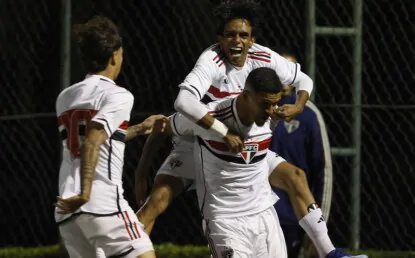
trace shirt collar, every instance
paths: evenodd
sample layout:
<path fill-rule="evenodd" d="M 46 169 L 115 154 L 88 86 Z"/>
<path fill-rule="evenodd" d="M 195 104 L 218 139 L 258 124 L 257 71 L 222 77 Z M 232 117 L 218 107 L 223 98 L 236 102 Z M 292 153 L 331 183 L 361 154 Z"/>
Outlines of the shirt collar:
<path fill-rule="evenodd" d="M 103 80 L 111 83 L 115 85 L 117 84 L 111 79 L 105 76 L 100 75 L 96 74 L 87 74 L 85 78 L 95 77 L 96 78 L 100 78 L 98 79 Z"/>

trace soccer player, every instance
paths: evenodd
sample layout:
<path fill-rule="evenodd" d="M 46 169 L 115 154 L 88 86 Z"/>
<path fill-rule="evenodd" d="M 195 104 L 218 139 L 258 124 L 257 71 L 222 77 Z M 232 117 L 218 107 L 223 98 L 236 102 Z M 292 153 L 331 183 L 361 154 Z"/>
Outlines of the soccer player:
<path fill-rule="evenodd" d="M 150 117 L 142 123 L 127 129 L 134 98 L 129 91 L 116 85 L 114 81 L 119 74 L 123 59 L 122 39 L 115 24 L 107 18 L 98 16 L 75 28 L 78 43 L 88 74 L 84 80 L 63 90 L 57 98 L 56 107 L 60 132 L 63 138 L 63 156 L 59 174 L 59 196 L 56 204 L 55 217 L 64 243 L 70 257 L 102 257 L 151 258 L 155 257 L 152 243 L 139 221 L 123 196 L 122 177 L 125 141 L 133 136 L 150 132 L 155 120 L 161 116 Z"/>
<path fill-rule="evenodd" d="M 320 112 L 316 106 L 310 101 L 308 101 L 302 113 L 297 116 L 291 121 L 280 121 L 275 128 L 270 149 L 280 155 L 290 163 L 302 169 L 306 173 L 308 182 L 315 198 L 321 209 L 325 219 L 328 220 L 331 200 L 332 178 L 332 167 L 329 141 L 324 121 Z M 286 241 L 288 253 L 288 258 L 298 258 L 303 240 L 304 232 L 298 224 L 298 220 L 294 213 L 290 200 L 286 192 L 279 188 L 274 188 L 275 193 L 279 196 L 280 200 L 274 205 L 276 209 Z M 295 95 L 292 87 L 284 84 L 282 93 L 283 97 L 279 104 L 295 103 Z M 291 54 L 284 54 L 283 56 L 293 62 L 297 62 L 295 56 Z M 303 245 L 304 249 L 310 249 L 310 246 Z"/>
<path fill-rule="evenodd" d="M 207 188 L 202 191 L 197 187 L 199 204 L 207 224 L 212 218 L 227 217 L 238 210 L 239 205 L 233 206 L 232 200 L 236 202 L 238 196 L 255 206 L 256 202 L 266 202 L 266 194 L 262 193 L 264 200 L 260 201 L 256 200 L 245 192 L 251 190 L 250 194 L 255 195 L 255 186 L 259 184 L 262 188 L 267 189 L 264 185 L 254 181 L 254 174 L 251 178 L 255 183 L 254 187 L 239 177 L 247 175 L 235 170 L 242 159 L 249 163 L 258 159 L 264 153 L 259 150 L 265 145 L 268 134 L 266 130 L 270 131 L 270 122 L 268 118 L 270 115 L 274 116 L 276 111 L 274 101 L 277 97 L 271 98 L 276 90 L 278 78 L 273 70 L 269 68 L 258 68 L 251 72 L 247 79 L 245 91 L 235 99 L 225 100 L 218 105 L 216 101 L 209 105 L 217 105 L 214 111 L 208 113 L 223 121 L 232 130 L 243 136 L 245 147 L 241 154 L 234 154 L 228 157 L 230 150 L 224 143 L 220 144 L 217 139 L 222 139 L 218 135 L 208 130 L 203 130 L 198 126 L 194 126 L 181 116 L 177 120 L 177 114 L 171 118 L 170 122 L 174 135 L 184 135 L 188 133 L 200 134 L 204 138 L 207 133 L 208 138 L 199 143 L 202 147 L 195 148 L 195 160 L 202 160 L 202 167 L 195 163 L 195 171 L 204 172 L 202 179 L 196 172 L 196 182 L 199 187 L 202 183 Z M 275 164 L 271 161 L 269 169 L 272 173 L 270 179 L 271 184 L 288 192 L 296 215 L 302 227 L 307 233 L 317 247 L 320 257 L 334 258 L 347 257 L 367 257 L 365 256 L 352 256 L 335 249 L 328 235 L 326 225 L 320 209 L 316 205 L 305 178 L 304 171 L 287 163 Z M 255 134 L 265 138 L 257 139 L 247 132 L 253 128 L 258 129 L 252 123 L 253 116 L 257 127 L 261 127 L 260 131 L 255 130 Z M 256 171 L 256 166 L 242 167 L 251 171 Z M 147 210 L 142 217 L 146 219 L 147 214 L 152 213 Z M 197 152 L 201 149 L 204 154 L 199 157 Z M 203 157 L 211 157 L 214 161 L 208 161 Z M 229 231 L 240 230 L 228 226 Z M 246 120 L 250 116 L 251 126 Z M 241 207 L 251 207 L 244 203 Z M 213 168 L 206 169 L 209 163 Z M 224 159 L 222 162 L 214 157 Z M 222 233 L 216 235 L 221 239 Z M 247 241 L 245 246 L 254 247 L 249 245 Z M 209 205 L 209 201 L 216 204 Z M 221 165 L 230 167 L 221 168 Z M 252 99 L 255 101 L 249 101 L 245 99 Z M 225 224 L 232 223 L 228 220 Z M 233 240 L 239 245 L 238 240 Z M 228 172 L 222 175 L 222 171 Z M 238 239 L 235 235 L 232 239 Z M 231 169 L 229 173 L 226 169 Z M 236 187 L 235 193 L 233 188 Z"/>
<path fill-rule="evenodd" d="M 209 114 L 205 114 L 202 102 L 206 103 L 210 101 L 235 97 L 242 92 L 249 72 L 256 68 L 263 67 L 268 67 L 276 71 L 282 83 L 297 87 L 297 98 L 295 104 L 284 105 L 280 110 L 280 114 L 288 120 L 301 112 L 313 88 L 313 82 L 307 75 L 301 72 L 299 64 L 292 63 L 270 49 L 255 43 L 256 35 L 261 16 L 259 4 L 253 3 L 237 3 L 220 5 L 215 11 L 218 22 L 217 33 L 218 43 L 211 46 L 202 53 L 193 69 L 180 85 L 180 91 L 175 102 L 176 109 L 194 122 L 222 137 L 233 152 L 240 152 L 243 148 L 243 143 L 238 136 L 229 131 L 223 123 Z M 193 137 L 173 137 L 174 149 L 158 171 L 150 197 L 139 213 L 139 217 L 146 227 L 147 232 L 151 231 L 152 224 L 157 216 L 166 209 L 171 200 L 187 187 L 194 178 L 193 155 Z M 145 184 L 150 164 L 157 149 L 162 141 L 161 137 L 150 136 L 147 142 L 136 171 L 136 196 L 138 204 L 141 205 L 147 196 Z M 156 213 L 146 214 L 148 205 Z"/>
<path fill-rule="evenodd" d="M 176 135 L 198 135 L 195 149 L 196 169 L 196 187 L 199 204 L 205 224 L 205 232 L 213 257 L 255 257 L 282 258 L 286 257 L 286 248 L 281 228 L 273 205 L 278 199 L 271 189 L 268 179 L 270 172 L 270 166 L 285 169 L 294 167 L 284 163 L 283 159 L 268 149 L 271 141 L 272 132 L 270 128 L 269 116 L 276 111 L 275 105 L 281 98 L 281 84 L 275 70 L 268 68 L 259 68 L 252 71 L 247 78 L 245 90 L 236 98 L 212 102 L 205 107 L 205 112 L 228 124 L 237 133 L 241 135 L 241 139 L 245 145 L 245 149 L 240 153 L 236 154 L 231 152 L 223 139 L 215 133 L 197 125 L 179 113 L 173 114 L 164 128 L 165 133 Z"/>

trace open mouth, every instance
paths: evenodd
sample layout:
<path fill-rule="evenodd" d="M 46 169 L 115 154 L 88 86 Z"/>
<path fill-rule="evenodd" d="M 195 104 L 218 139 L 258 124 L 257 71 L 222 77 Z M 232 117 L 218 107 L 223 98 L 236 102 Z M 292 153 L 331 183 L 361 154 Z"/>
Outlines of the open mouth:
<path fill-rule="evenodd" d="M 238 57 L 242 55 L 242 48 L 240 47 L 233 47 L 228 51 L 230 51 L 230 55 L 233 57 Z"/>

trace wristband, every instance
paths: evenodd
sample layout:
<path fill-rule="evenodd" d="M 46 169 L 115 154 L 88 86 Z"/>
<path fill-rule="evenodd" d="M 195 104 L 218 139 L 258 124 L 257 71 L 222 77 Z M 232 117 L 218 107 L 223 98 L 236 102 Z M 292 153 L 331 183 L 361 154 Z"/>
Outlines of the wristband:
<path fill-rule="evenodd" d="M 216 119 L 214 119 L 214 121 L 211 127 L 210 126 L 210 130 L 212 130 L 218 133 L 220 136 L 222 138 L 226 136 L 228 132 L 228 128 L 220 121 Z"/>

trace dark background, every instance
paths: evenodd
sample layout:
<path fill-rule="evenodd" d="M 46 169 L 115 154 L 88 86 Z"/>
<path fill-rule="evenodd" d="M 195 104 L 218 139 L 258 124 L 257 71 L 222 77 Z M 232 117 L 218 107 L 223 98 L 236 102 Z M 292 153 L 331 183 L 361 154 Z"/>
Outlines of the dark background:
<path fill-rule="evenodd" d="M 53 215 L 53 204 L 57 191 L 60 144 L 54 114 L 54 102 L 60 90 L 60 1 L 52 0 L 27 1 L 23 0 L 2 0 L 0 11 L 0 56 L 2 61 L 0 76 L 0 246 L 29 246 L 55 244 L 59 238 Z M 410 68 L 414 63 L 414 27 L 415 7 L 414 0 L 364 0 L 363 26 L 363 75 L 361 221 L 361 248 L 398 250 L 411 249 L 415 246 L 414 159 L 415 150 L 413 145 L 415 113 L 414 75 Z M 130 90 L 135 96 L 132 123 L 139 122 L 150 113 L 171 113 L 178 85 L 190 70 L 202 51 L 215 41 L 214 33 L 215 25 L 211 13 L 212 3 L 207 0 L 161 0 L 143 1 L 125 0 L 111 1 L 73 0 L 72 23 L 83 22 L 94 14 L 103 14 L 117 22 L 122 28 L 125 45 L 125 63 L 118 84 Z M 320 107 L 326 121 L 332 146 L 347 147 L 352 144 L 352 59 L 353 41 L 349 38 L 318 36 L 317 41 L 316 68 L 316 104 Z M 306 0 L 262 0 L 266 11 L 262 34 L 258 39 L 259 43 L 278 49 L 289 47 L 296 54 L 305 71 L 305 6 Z M 181 244 L 205 244 L 200 227 L 200 219 L 193 192 L 189 192 L 177 199 L 164 215 L 158 219 L 152 238 L 155 243 L 170 242 Z M 337 246 L 344 247 L 348 246 L 352 157 L 333 157 L 334 175 L 332 210 L 329 223 L 329 230 Z M 352 0 L 317 0 L 317 25 L 352 26 Z M 144 139 L 140 138 L 127 143 L 124 187 L 131 205 L 136 208 L 133 195 L 133 172 L 139 158 Z M 80 80 L 84 75 L 76 55 L 73 54 L 72 83 Z M 153 164 L 155 170 L 162 160 L 163 156 Z M 166 143 L 165 153 L 171 147 Z"/>

